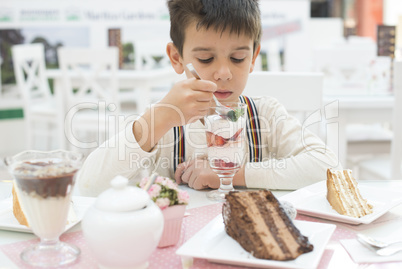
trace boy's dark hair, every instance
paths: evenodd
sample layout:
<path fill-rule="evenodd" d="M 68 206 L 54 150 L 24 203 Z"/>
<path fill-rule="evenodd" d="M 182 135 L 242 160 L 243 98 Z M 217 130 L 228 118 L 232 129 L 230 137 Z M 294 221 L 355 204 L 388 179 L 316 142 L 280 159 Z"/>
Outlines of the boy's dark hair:
<path fill-rule="evenodd" d="M 255 51 L 260 42 L 261 36 L 261 21 L 258 0 L 168 0 L 167 4 L 169 9 L 171 26 L 170 27 L 170 36 L 174 44 L 177 48 L 181 56 L 183 52 L 183 45 L 185 37 L 185 30 L 187 26 L 194 22 L 196 23 L 196 28 L 199 29 L 203 27 L 208 30 L 211 26 L 218 32 L 228 30 L 232 33 L 241 34 L 245 34 L 254 40 L 253 50 Z"/>

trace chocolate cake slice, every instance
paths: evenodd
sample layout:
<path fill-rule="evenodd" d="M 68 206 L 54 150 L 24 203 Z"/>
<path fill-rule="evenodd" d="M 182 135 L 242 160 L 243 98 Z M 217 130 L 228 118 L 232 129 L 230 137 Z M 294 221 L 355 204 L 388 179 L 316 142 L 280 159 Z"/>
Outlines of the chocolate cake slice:
<path fill-rule="evenodd" d="M 302 235 L 285 212 L 278 201 L 269 190 L 260 190 L 258 191 L 232 192 L 226 195 L 226 201 L 223 206 L 222 212 L 226 233 L 234 239 L 247 251 L 257 258 L 275 260 L 292 260 L 304 253 L 313 251 L 313 245 L 309 243 L 308 238 Z"/>

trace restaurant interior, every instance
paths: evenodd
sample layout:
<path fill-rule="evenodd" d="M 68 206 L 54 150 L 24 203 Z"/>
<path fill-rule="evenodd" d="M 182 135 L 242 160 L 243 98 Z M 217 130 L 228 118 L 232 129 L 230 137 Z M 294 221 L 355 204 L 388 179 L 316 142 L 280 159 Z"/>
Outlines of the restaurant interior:
<path fill-rule="evenodd" d="M 88 214 L 100 197 L 83 197 L 75 188 L 72 200 L 76 216 L 61 235 L 60 240 L 77 245 L 80 250 L 79 259 L 57 268 L 97 268 L 101 262 L 104 268 L 223 268 L 402 268 L 402 243 L 393 245 L 396 251 L 388 255 L 378 255 L 379 247 L 368 247 L 360 242 L 359 235 L 369 236 L 391 243 L 402 240 L 402 108 L 402 0 L 259 0 L 262 27 L 261 50 L 243 93 L 249 97 L 272 96 L 284 105 L 289 114 L 297 118 L 302 125 L 321 139 L 335 154 L 339 164 L 353 173 L 363 197 L 374 206 L 371 214 L 357 219 L 338 215 L 327 201 L 325 182 L 328 176 L 323 175 L 322 182 L 296 190 L 271 190 L 279 201 L 290 203 L 291 209 L 297 210 L 296 225 L 314 243 L 314 251 L 291 261 L 257 260 L 224 234 L 222 216 L 222 204 L 206 199 L 207 190 L 196 190 L 184 185 L 177 187 L 189 194 L 189 200 L 180 220 L 177 241 L 163 246 L 158 236 L 152 248 L 133 246 L 131 250 L 146 260 L 113 266 L 113 256 L 103 264 L 103 260 L 115 245 L 114 241 L 96 241 L 97 234 L 91 236 L 87 224 L 96 217 Z M 166 53 L 166 45 L 171 42 L 169 13 L 165 0 L 97 0 L 13 0 L 0 1 L 0 268 L 34 268 L 20 254 L 24 248 L 38 242 L 38 235 L 29 228 L 17 223 L 12 214 L 12 197 L 13 175 L 5 158 L 29 150 L 50 152 L 59 149 L 81 154 L 84 160 L 95 150 L 128 126 L 146 110 L 159 102 L 174 84 L 187 77 L 174 71 Z M 143 231 L 150 239 L 141 239 L 140 234 L 133 235 L 132 241 L 155 241 L 155 232 L 149 229 L 155 223 L 144 219 Z M 130 234 L 129 230 L 115 228 L 111 235 Z M 123 178 L 112 187 L 128 185 Z M 116 249 L 122 249 L 124 242 L 116 242 Z M 140 178 L 146 176 L 152 178 L 152 174 L 141 174 Z"/>

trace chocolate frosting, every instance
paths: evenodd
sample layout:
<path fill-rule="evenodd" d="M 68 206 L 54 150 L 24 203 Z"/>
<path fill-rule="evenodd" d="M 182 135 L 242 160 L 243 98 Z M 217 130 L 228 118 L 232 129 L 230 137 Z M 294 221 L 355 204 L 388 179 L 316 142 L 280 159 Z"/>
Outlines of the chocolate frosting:
<path fill-rule="evenodd" d="M 78 169 L 74 169 L 73 167 L 66 165 L 67 166 L 59 165 L 56 169 L 51 161 L 47 163 L 43 162 L 31 163 L 33 162 L 24 162 L 21 166 L 16 168 L 14 172 L 14 176 L 18 187 L 24 192 L 30 193 L 34 192 L 35 194 L 44 198 L 51 197 L 66 196 L 70 192 L 75 181 L 75 176 Z M 44 169 L 38 174 L 34 167 L 48 167 L 48 170 Z"/>

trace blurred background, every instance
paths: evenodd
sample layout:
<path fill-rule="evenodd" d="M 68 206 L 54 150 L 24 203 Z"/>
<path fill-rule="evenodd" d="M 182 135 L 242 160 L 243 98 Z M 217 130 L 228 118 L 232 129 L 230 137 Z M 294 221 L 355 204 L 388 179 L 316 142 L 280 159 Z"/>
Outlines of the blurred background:
<path fill-rule="evenodd" d="M 146 107 L 159 99 L 180 76 L 173 73 L 165 54 L 165 47 L 169 40 L 169 14 L 164 0 L 122 0 L 106 1 L 83 0 L 33 1 L 15 0 L 0 1 L 0 158 L 29 148 L 42 149 L 66 148 L 70 146 L 53 139 L 47 125 L 27 125 L 29 102 L 16 78 L 17 64 L 13 58 L 13 46 L 41 43 L 44 51 L 43 59 L 45 66 L 43 76 L 51 95 L 55 95 L 57 87 L 62 88 L 64 81 L 58 52 L 59 48 L 81 48 L 97 50 L 113 47 L 117 49 L 120 87 L 127 95 L 121 98 L 121 110 L 127 109 L 124 115 L 138 115 Z M 342 96 L 356 97 L 377 96 L 381 98 L 393 95 L 393 60 L 402 57 L 402 1 L 398 0 L 260 0 L 263 30 L 261 54 L 258 59 L 257 71 L 292 73 L 321 73 L 323 77 L 322 95 L 324 103 Z M 348 151 L 343 158 L 368 154 L 377 154 L 373 147 L 378 147 L 380 152 L 389 150 L 392 133 L 391 117 L 376 124 L 356 123 L 348 125 L 346 136 Z M 99 137 L 99 129 L 95 143 L 85 149 L 87 154 L 105 140 L 108 136 Z M 26 135 L 38 127 L 43 133 L 30 140 Z M 149 84 L 166 75 L 163 85 Z M 364 152 L 368 145 L 358 143 L 370 141 L 370 152 Z M 146 98 L 141 95 L 142 87 L 147 89 Z M 122 127 L 118 126 L 110 131 L 109 136 Z M 131 79 L 125 84 L 125 75 Z M 71 131 L 77 135 L 79 131 Z"/>

